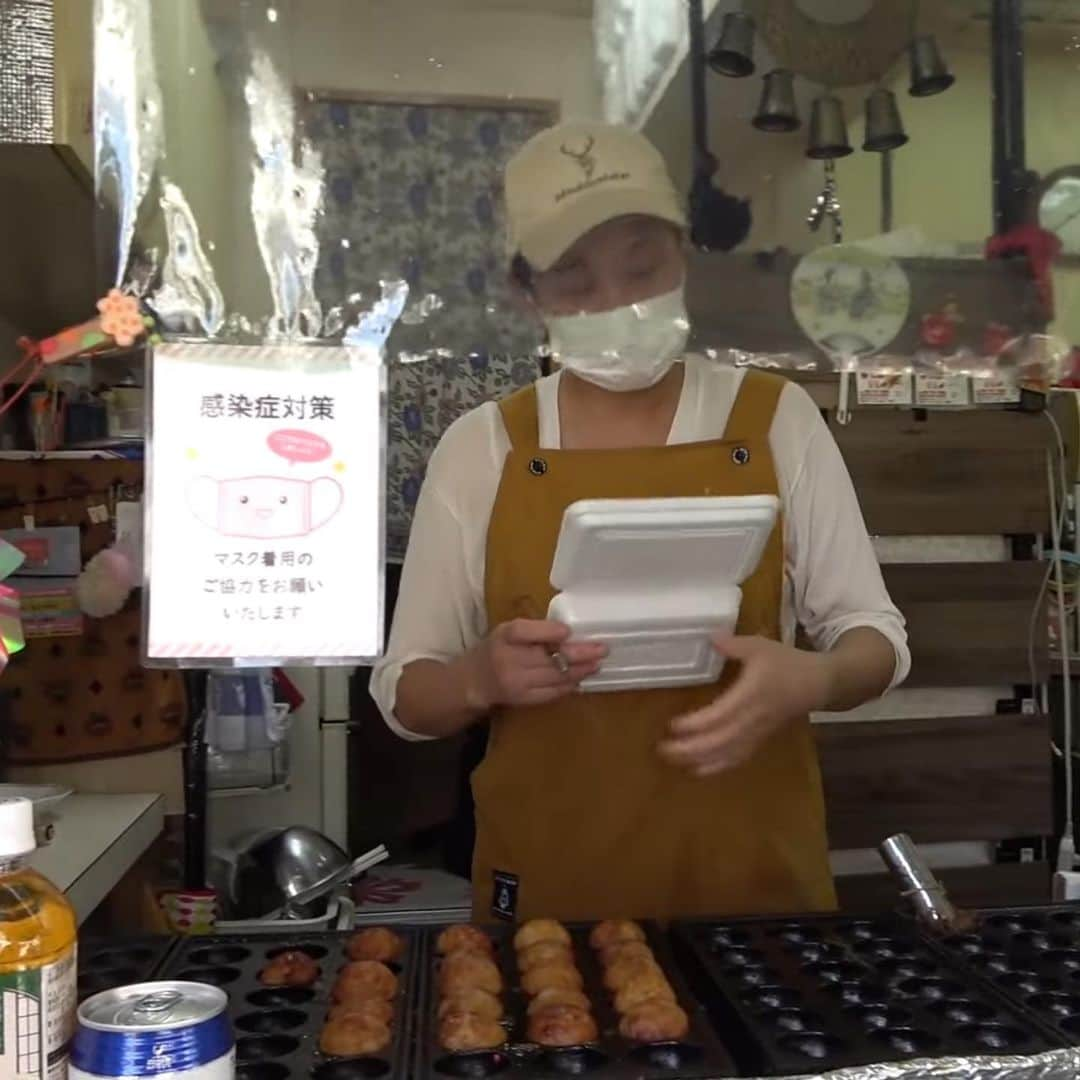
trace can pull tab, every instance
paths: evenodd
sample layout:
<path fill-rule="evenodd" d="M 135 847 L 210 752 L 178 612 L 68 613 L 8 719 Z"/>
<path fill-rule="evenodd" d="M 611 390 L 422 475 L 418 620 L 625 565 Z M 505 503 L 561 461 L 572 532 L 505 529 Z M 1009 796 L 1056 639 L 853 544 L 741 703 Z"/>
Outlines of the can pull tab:
<path fill-rule="evenodd" d="M 183 996 L 175 990 L 164 990 L 145 995 L 134 1003 L 131 1010 L 136 1019 L 156 1022 L 167 1018 L 174 1008 L 183 1001 Z"/>

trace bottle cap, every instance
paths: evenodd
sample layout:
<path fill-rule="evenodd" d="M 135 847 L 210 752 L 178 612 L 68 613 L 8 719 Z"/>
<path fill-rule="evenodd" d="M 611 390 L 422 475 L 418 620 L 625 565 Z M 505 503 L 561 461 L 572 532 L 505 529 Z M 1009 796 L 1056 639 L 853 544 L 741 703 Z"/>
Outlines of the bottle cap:
<path fill-rule="evenodd" d="M 33 803 L 29 798 L 0 798 L 0 858 L 11 857 L 26 854 L 35 850 L 37 846 L 34 828 Z"/>

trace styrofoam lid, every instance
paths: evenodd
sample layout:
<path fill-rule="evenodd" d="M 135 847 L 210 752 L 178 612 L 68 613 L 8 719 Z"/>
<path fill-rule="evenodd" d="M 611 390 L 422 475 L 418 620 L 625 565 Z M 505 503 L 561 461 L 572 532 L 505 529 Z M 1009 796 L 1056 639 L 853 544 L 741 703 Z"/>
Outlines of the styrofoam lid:
<path fill-rule="evenodd" d="M 755 570 L 779 512 L 779 500 L 770 494 L 759 496 L 586 500 L 573 503 L 565 512 L 551 571 L 551 585 L 560 590 L 585 588 L 593 590 L 647 586 L 652 588 L 691 583 L 739 584 Z"/>
<path fill-rule="evenodd" d="M 37 848 L 34 830 L 33 803 L 28 798 L 0 798 L 0 858 L 8 858 L 30 853 Z"/>

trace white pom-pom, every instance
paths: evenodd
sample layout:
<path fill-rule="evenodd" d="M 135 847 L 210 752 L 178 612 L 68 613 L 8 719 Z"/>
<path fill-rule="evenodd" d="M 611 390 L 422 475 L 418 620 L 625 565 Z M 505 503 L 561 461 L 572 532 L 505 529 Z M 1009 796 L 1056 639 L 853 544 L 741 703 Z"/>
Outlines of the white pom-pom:
<path fill-rule="evenodd" d="M 75 593 L 80 609 L 87 615 L 94 618 L 103 618 L 116 614 L 124 607 L 135 583 L 132 564 L 127 554 L 116 548 L 107 548 L 91 558 L 76 582 Z"/>

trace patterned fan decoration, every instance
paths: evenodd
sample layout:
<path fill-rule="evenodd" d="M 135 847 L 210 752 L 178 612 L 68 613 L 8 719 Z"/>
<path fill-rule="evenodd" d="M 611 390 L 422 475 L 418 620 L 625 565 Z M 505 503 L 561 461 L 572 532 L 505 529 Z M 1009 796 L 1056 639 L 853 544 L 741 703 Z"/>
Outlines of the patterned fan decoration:
<path fill-rule="evenodd" d="M 857 86 L 876 82 L 888 72 L 904 52 L 915 34 L 917 7 L 916 0 L 873 0 L 863 15 L 849 22 L 829 22 L 814 17 L 806 11 L 808 7 L 837 8 L 821 2 L 811 5 L 799 0 L 749 0 L 745 7 L 755 19 L 760 36 L 768 46 L 779 66 L 792 71 L 812 82 L 831 87 Z"/>

